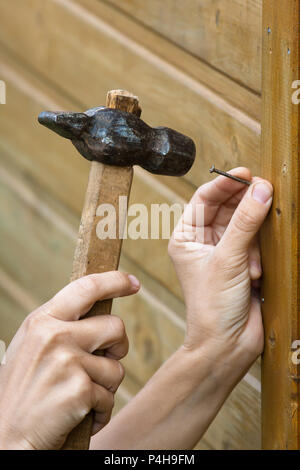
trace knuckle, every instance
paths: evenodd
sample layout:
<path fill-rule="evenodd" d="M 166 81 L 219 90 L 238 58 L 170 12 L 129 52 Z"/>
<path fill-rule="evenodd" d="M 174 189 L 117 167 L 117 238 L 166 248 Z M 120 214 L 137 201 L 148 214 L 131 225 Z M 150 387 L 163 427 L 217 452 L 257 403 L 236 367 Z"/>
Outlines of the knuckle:
<path fill-rule="evenodd" d="M 118 388 L 122 382 L 124 378 L 125 374 L 125 372 L 124 368 L 121 363 L 115 360 L 113 360 L 114 364 L 114 372 L 112 375 L 112 379 L 113 377 L 111 388 L 110 386 L 109 391 L 115 393 Z"/>
<path fill-rule="evenodd" d="M 123 345 L 123 349 L 120 353 L 120 355 L 119 359 L 121 359 L 128 355 L 129 349 L 129 343 L 126 333 L 125 335 L 126 338 Z"/>
<path fill-rule="evenodd" d="M 97 277 L 94 275 L 89 275 L 79 279 L 76 281 L 79 292 L 79 294 L 85 297 L 92 295 L 94 292 L 98 292 L 99 290 L 99 285 Z"/>
<path fill-rule="evenodd" d="M 81 370 L 77 369 L 75 373 L 73 372 L 70 377 L 67 383 L 67 390 L 63 398 L 62 402 L 64 409 L 73 414 L 82 419 L 86 416 L 92 407 L 92 399 L 93 395 L 92 390 L 92 383 L 88 376 Z"/>
<path fill-rule="evenodd" d="M 93 407 L 95 407 L 100 404 L 102 409 L 100 413 L 108 413 L 110 414 L 114 406 L 114 393 L 106 388 L 102 387 L 104 386 L 99 386 L 96 395 L 96 399 L 94 404 L 93 402 Z"/>
<path fill-rule="evenodd" d="M 41 317 L 38 310 L 37 310 L 35 311 L 34 311 L 27 316 L 23 323 L 23 327 L 25 328 L 27 332 L 31 332 L 36 330 L 40 326 L 41 322 Z"/>
<path fill-rule="evenodd" d="M 117 362 L 119 373 L 119 385 L 122 382 L 125 376 L 125 369 L 123 365 L 119 362 Z"/>
<path fill-rule="evenodd" d="M 108 318 L 110 318 L 110 324 L 113 334 L 115 338 L 120 340 L 124 338 L 126 336 L 126 332 L 125 325 L 123 321 L 120 317 L 113 315 L 112 315 Z"/>
<path fill-rule="evenodd" d="M 48 325 L 48 327 L 43 329 L 44 330 L 39 333 L 41 334 L 42 332 L 42 343 L 47 346 L 51 349 L 56 349 L 60 346 L 65 344 L 67 341 L 66 332 L 58 326 L 56 325 Z"/>
<path fill-rule="evenodd" d="M 77 388 L 76 386 L 77 391 L 77 397 L 82 401 L 85 403 L 90 403 L 91 399 L 92 389 L 92 384 L 91 380 L 87 375 L 83 374 L 77 378 Z"/>
<path fill-rule="evenodd" d="M 41 343 L 39 344 L 47 344 L 51 337 L 51 329 L 49 328 L 49 324 L 47 316 L 43 315 L 40 309 L 39 310 L 32 312 L 25 320 L 23 324 L 25 331 L 26 336 L 30 338 L 32 342 L 35 339 Z"/>
<path fill-rule="evenodd" d="M 27 337 L 30 337 L 31 344 L 39 344 L 39 349 L 47 347 L 51 349 L 55 348 L 59 345 L 64 344 L 66 341 L 67 332 L 63 326 L 63 322 L 59 322 L 59 321 L 44 313 L 44 308 L 48 311 L 50 307 L 43 306 L 36 311 L 32 312 L 24 321 L 23 326 L 25 329 L 25 333 Z"/>
<path fill-rule="evenodd" d="M 112 410 L 114 406 L 114 393 L 110 392 L 112 391 L 105 391 L 106 393 L 106 401 L 108 410 Z"/>
<path fill-rule="evenodd" d="M 61 369 L 65 369 L 67 370 L 76 363 L 76 358 L 75 356 L 72 352 L 65 349 L 64 349 L 57 351 L 56 355 L 55 366 Z"/>

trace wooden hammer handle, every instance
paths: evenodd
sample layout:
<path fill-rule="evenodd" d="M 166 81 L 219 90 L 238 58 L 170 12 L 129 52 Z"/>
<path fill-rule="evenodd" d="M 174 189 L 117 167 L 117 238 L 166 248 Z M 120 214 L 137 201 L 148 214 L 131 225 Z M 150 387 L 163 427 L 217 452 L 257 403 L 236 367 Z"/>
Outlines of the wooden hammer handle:
<path fill-rule="evenodd" d="M 89 274 L 100 273 L 118 269 L 123 237 L 119 237 L 120 225 L 124 224 L 127 214 L 127 206 L 119 209 L 119 196 L 125 196 L 129 197 L 133 175 L 133 167 L 119 167 L 106 165 L 93 161 L 91 166 L 85 202 L 82 214 L 78 240 L 73 263 L 72 281 Z M 93 422 L 93 411 L 69 434 L 62 450 L 87 450 L 89 446 Z M 97 234 L 97 225 L 99 221 L 97 214 L 97 209 L 102 204 L 110 204 L 115 208 L 117 221 L 116 232 L 117 236 L 113 238 L 100 239 Z M 108 93 L 105 106 L 133 113 L 139 116 L 141 112 L 138 99 L 130 93 L 122 90 L 115 90 Z M 111 314 L 112 300 L 107 300 L 96 303 L 87 316 Z"/>

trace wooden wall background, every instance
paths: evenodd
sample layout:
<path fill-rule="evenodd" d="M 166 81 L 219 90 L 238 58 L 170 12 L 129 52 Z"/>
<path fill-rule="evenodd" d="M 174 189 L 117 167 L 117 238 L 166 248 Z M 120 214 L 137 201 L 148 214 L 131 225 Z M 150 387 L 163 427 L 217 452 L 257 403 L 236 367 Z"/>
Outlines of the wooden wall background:
<path fill-rule="evenodd" d="M 25 316 L 36 306 L 42 303 L 68 282 L 89 167 L 68 142 L 55 136 L 37 124 L 37 115 L 44 109 L 61 109 L 82 110 L 104 103 L 106 91 L 113 88 L 125 88 L 139 95 L 143 108 L 143 118 L 151 124 L 169 126 L 189 135 L 197 142 L 198 159 L 191 172 L 184 178 L 153 177 L 139 168 L 135 174 L 131 202 L 162 203 L 184 202 L 190 198 L 195 188 L 209 178 L 208 169 L 212 163 L 226 170 L 237 165 L 247 165 L 258 175 L 260 171 L 261 32 L 262 0 L 35 0 L 0 0 L 0 78 L 7 83 L 7 105 L 0 105 L 0 338 L 8 343 Z M 121 407 L 129 400 L 182 341 L 185 326 L 182 296 L 173 268 L 167 254 L 167 242 L 163 240 L 125 241 L 121 268 L 137 275 L 144 285 L 141 294 L 114 303 L 114 311 L 125 320 L 131 342 L 130 352 L 125 362 L 127 377 L 118 395 L 117 406 Z M 199 449 L 260 449 L 260 366 L 258 362 L 236 388 L 198 446 Z"/>

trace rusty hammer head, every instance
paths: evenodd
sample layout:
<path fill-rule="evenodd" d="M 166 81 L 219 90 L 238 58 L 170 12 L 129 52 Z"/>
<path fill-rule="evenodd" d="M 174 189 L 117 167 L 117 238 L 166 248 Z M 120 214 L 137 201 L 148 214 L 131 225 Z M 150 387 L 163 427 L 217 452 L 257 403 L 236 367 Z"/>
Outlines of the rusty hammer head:
<path fill-rule="evenodd" d="M 39 122 L 63 137 L 70 139 L 80 153 L 89 160 L 95 160 L 109 165 L 122 166 L 129 166 L 138 165 L 152 173 L 157 174 L 175 176 L 181 176 L 189 171 L 194 161 L 196 151 L 194 142 L 190 138 L 171 129 L 164 127 L 151 128 L 136 115 L 120 110 L 102 107 L 98 107 L 89 110 L 84 113 L 60 112 L 44 112 L 39 115 Z"/>

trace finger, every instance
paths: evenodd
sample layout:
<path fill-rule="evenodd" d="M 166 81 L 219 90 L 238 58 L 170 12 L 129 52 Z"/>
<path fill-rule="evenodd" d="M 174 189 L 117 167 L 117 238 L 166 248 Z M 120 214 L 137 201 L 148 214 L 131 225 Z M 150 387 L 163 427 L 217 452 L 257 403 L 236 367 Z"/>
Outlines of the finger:
<path fill-rule="evenodd" d="M 245 186 L 244 184 L 231 179 L 224 176 L 219 176 L 212 181 L 200 187 L 199 192 L 199 196 L 203 202 L 215 204 L 221 204 L 228 200 L 233 195 L 241 190 Z M 239 167 L 229 171 L 228 173 L 234 176 L 236 176 L 249 181 L 251 180 L 251 173 L 249 169 L 244 167 Z"/>
<path fill-rule="evenodd" d="M 220 206 L 224 204 L 242 190 L 243 190 L 245 186 L 244 184 L 223 176 L 219 176 L 212 181 L 200 187 L 198 197 L 200 202 L 204 203 L 205 211 L 205 225 L 210 224 L 215 217 Z M 249 169 L 242 167 L 238 167 L 228 172 L 228 173 L 250 181 L 251 179 L 251 173 Z"/>
<path fill-rule="evenodd" d="M 250 246 L 249 253 L 249 272 L 250 278 L 252 281 L 257 280 L 261 277 L 262 273 L 261 260 L 260 250 L 258 236 L 256 236 L 252 242 Z"/>
<path fill-rule="evenodd" d="M 239 192 L 235 194 L 229 199 L 220 206 L 214 219 L 212 223 L 215 225 L 216 224 L 221 226 L 225 229 L 230 221 L 231 218 L 234 212 L 247 191 L 248 187 L 243 187 Z"/>
<path fill-rule="evenodd" d="M 110 420 L 114 404 L 114 393 L 110 392 L 103 387 L 96 384 L 92 384 L 92 401 L 93 403 L 92 408 L 94 412 L 94 416 L 92 432 L 93 435 L 102 429 L 106 425 L 107 425 Z"/>
<path fill-rule="evenodd" d="M 210 226 L 215 234 L 214 239 L 216 245 L 222 237 L 231 219 L 233 214 L 241 200 L 244 196 L 248 188 L 243 188 L 243 189 L 230 198 L 230 199 L 220 206 L 214 219 L 211 223 Z M 207 235 L 209 235 L 208 230 L 206 230 Z M 206 236 L 205 241 L 206 243 Z"/>
<path fill-rule="evenodd" d="M 111 413 L 112 410 L 114 405 L 114 394 L 103 387 L 94 383 L 92 385 L 92 408 L 96 413 L 103 414 L 107 414 Z"/>
<path fill-rule="evenodd" d="M 124 368 L 119 361 L 104 357 L 100 357 L 90 354 L 85 354 L 81 360 L 82 365 L 89 376 L 94 383 L 103 387 L 109 391 L 115 393 L 122 381 L 124 377 Z"/>
<path fill-rule="evenodd" d="M 234 254 L 243 254 L 248 251 L 248 249 L 253 239 L 258 232 L 270 209 L 272 203 L 273 189 L 272 185 L 267 181 L 257 177 L 254 182 L 249 188 L 233 215 L 229 224 L 219 244 L 219 248 L 226 251 L 227 255 Z"/>
<path fill-rule="evenodd" d="M 183 223 L 192 226 L 209 225 L 215 217 L 218 211 L 220 206 L 230 199 L 244 188 L 243 183 L 232 180 L 223 176 L 219 176 L 212 181 L 201 186 L 196 192 L 187 206 L 181 222 L 177 225 L 180 230 Z M 240 167 L 229 171 L 230 174 L 249 180 L 251 179 L 251 172 L 246 168 Z M 200 210 L 204 210 L 204 216 L 202 217 L 197 216 Z"/>
<path fill-rule="evenodd" d="M 112 413 L 112 409 L 110 412 L 104 413 L 94 413 L 94 418 L 92 430 L 92 435 L 94 435 L 96 434 L 104 428 L 109 422 L 111 418 Z"/>
<path fill-rule="evenodd" d="M 77 320 L 89 311 L 96 301 L 112 298 L 125 296 L 134 294 L 138 291 L 140 286 L 139 281 L 133 276 L 117 271 L 105 272 L 107 273 L 94 274 L 81 278 L 71 283 L 59 292 L 44 306 L 44 310 L 49 314 L 58 319 L 68 321 Z"/>
<path fill-rule="evenodd" d="M 70 334 L 78 347 L 87 352 L 91 353 L 97 350 L 107 350 L 106 354 L 115 359 L 121 359 L 128 353 L 128 340 L 123 321 L 118 317 L 114 315 L 100 315 L 81 320 L 78 322 L 74 322 L 69 325 Z"/>

